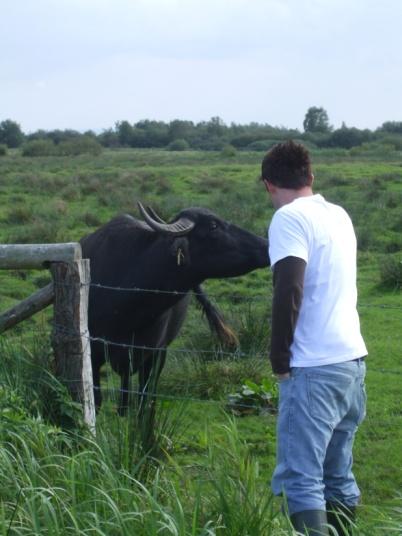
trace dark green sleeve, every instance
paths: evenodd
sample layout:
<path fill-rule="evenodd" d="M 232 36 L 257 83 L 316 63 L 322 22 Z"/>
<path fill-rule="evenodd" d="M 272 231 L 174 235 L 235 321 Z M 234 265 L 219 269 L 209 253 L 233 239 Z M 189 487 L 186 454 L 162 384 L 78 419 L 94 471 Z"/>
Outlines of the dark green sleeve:
<path fill-rule="evenodd" d="M 303 297 L 303 291 L 306 262 L 301 258 L 289 256 L 277 262 L 274 267 L 273 280 L 274 291 L 272 309 L 272 326 L 270 356 L 271 365 L 274 373 L 278 374 L 282 374 L 290 371 L 290 347 L 292 343 L 295 329 Z"/>

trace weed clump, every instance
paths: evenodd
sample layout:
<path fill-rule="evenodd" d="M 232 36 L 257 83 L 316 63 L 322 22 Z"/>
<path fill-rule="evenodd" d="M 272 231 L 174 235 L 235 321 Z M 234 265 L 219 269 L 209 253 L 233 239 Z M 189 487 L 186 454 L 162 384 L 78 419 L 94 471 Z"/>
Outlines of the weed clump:
<path fill-rule="evenodd" d="M 33 212 L 30 206 L 24 204 L 20 204 L 9 210 L 6 219 L 8 223 L 15 224 L 27 224 L 32 220 L 33 216 Z"/>

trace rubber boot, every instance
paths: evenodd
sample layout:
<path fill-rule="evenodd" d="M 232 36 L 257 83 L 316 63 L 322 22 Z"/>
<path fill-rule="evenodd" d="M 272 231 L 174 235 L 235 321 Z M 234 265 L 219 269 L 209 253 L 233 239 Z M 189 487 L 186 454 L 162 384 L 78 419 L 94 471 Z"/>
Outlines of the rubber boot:
<path fill-rule="evenodd" d="M 335 528 L 339 536 L 350 536 L 350 530 L 354 523 L 356 515 L 356 507 L 352 506 L 347 506 L 339 502 L 327 502 L 326 504 L 328 524 Z"/>
<path fill-rule="evenodd" d="M 322 510 L 307 510 L 295 513 L 290 516 L 291 523 L 295 530 L 302 534 L 310 536 L 329 536 L 327 524 L 328 524 L 326 511 Z"/>

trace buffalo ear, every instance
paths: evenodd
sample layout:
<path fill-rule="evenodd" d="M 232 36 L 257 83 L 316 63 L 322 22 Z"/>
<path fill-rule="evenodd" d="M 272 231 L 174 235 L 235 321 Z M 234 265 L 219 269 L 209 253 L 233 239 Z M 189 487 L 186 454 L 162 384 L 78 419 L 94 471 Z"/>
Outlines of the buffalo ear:
<path fill-rule="evenodd" d="M 171 245 L 170 249 L 170 253 L 175 257 L 177 266 L 187 266 L 191 264 L 189 249 L 188 239 L 185 237 L 179 237 L 174 239 Z"/>

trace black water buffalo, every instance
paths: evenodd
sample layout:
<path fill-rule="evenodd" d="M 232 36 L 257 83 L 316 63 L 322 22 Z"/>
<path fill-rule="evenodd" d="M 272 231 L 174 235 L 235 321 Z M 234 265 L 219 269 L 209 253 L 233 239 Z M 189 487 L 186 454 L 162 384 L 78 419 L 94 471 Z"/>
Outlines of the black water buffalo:
<path fill-rule="evenodd" d="M 145 222 L 128 215 L 118 216 L 81 240 L 83 258 L 90 258 L 91 284 L 89 296 L 89 325 L 96 407 L 101 405 L 100 380 L 100 369 L 107 357 L 112 367 L 121 377 L 121 398 L 119 412 L 124 413 L 128 400 L 127 392 L 130 374 L 139 372 L 139 391 L 145 394 L 152 369 L 158 364 L 157 375 L 162 370 L 168 345 L 175 339 L 183 323 L 192 291 L 194 291 L 210 322 L 222 336 L 230 336 L 230 332 L 226 330 L 219 314 L 208 300 L 199 285 L 206 279 L 238 276 L 268 265 L 267 244 L 266 240 L 223 220 L 208 210 L 201 208 L 189 208 L 184 210 L 170 223 L 166 223 L 148 207 L 147 211 L 139 202 L 139 207 Z M 105 348 L 103 341 L 95 338 L 109 341 Z M 123 290 L 102 287 L 118 287 Z"/>

